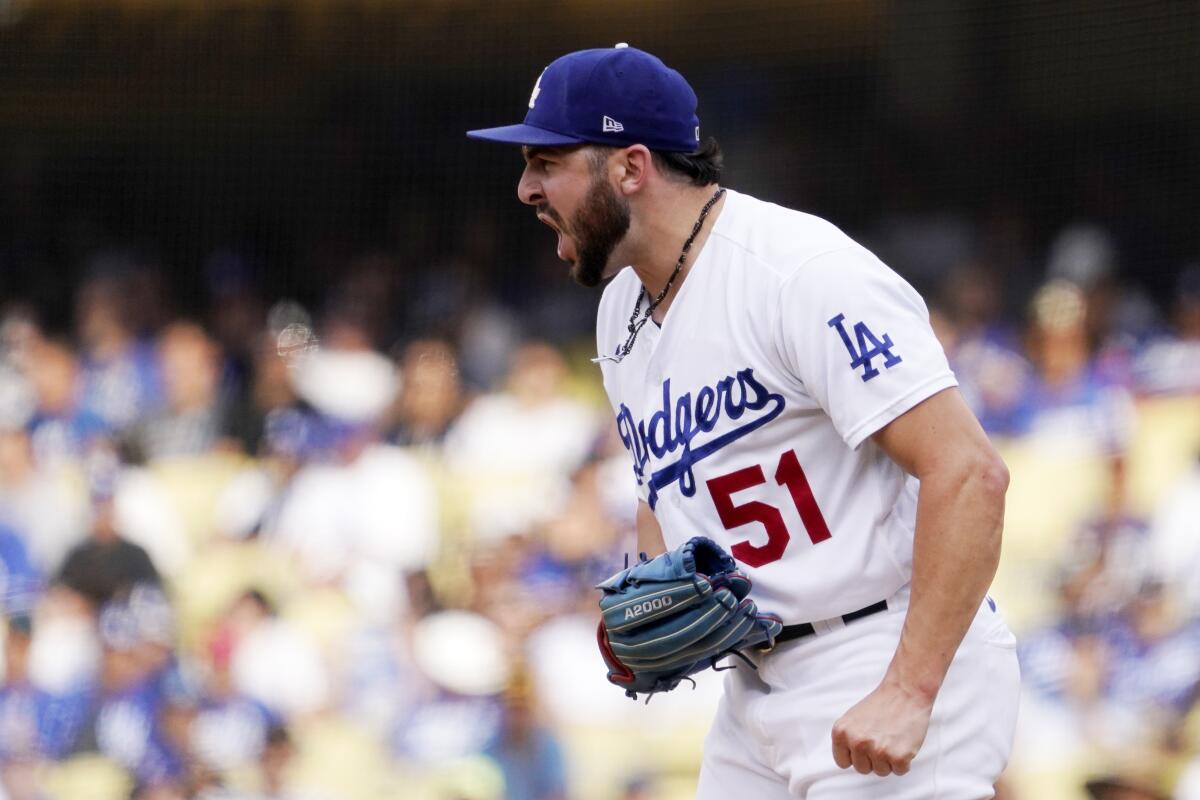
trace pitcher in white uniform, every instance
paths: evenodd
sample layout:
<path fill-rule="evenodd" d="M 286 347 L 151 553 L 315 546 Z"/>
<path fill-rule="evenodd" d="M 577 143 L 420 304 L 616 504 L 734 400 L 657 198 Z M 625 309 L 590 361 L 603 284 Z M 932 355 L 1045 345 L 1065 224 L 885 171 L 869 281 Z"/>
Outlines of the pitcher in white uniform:
<path fill-rule="evenodd" d="M 522 145 L 526 164 L 517 193 L 558 236 L 557 252 L 584 285 L 606 284 L 597 319 L 597 360 L 639 492 L 638 544 L 652 556 L 702 533 L 721 544 L 752 578 L 758 609 L 780 615 L 786 626 L 775 649 L 728 673 L 722 702 L 705 746 L 697 796 L 716 798 L 943 798 L 961 800 L 990 797 L 1011 751 L 1020 685 L 1014 639 L 986 591 L 998 563 L 1008 472 L 962 399 L 919 295 L 901 277 L 828 221 L 719 187 L 722 157 L 714 140 L 701 140 L 695 94 L 682 76 L 648 53 L 623 45 L 568 54 L 548 65 L 536 82 L 524 123 L 469 132 L 470 137 Z"/>

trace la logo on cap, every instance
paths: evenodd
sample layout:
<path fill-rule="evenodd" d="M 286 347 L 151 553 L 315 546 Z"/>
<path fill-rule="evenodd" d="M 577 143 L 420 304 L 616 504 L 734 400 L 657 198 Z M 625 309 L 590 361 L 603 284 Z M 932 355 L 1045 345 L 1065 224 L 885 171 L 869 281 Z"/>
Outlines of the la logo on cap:
<path fill-rule="evenodd" d="M 533 109 L 535 106 L 536 100 L 540 93 L 540 83 L 545 73 L 545 69 L 539 75 L 531 94 L 528 104 L 528 108 Z"/>

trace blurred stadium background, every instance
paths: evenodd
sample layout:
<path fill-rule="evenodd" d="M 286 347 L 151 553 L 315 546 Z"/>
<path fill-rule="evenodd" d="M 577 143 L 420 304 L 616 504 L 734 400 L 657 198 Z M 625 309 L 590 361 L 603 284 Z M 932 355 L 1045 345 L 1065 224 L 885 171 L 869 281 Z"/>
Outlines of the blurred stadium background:
<path fill-rule="evenodd" d="M 697 87 L 703 124 L 726 148 L 729 186 L 828 217 L 872 248 L 923 292 L 964 389 L 1013 471 L 1003 563 L 993 590 L 1018 633 L 1026 688 L 1016 752 L 999 792 L 1005 799 L 1200 798 L 1200 4 L 1176 0 L 720 2 L 397 0 L 0 0 L 0 560 L 5 618 L 0 703 L 0 799 L 206 798 L 484 800 L 687 798 L 718 687 L 713 679 L 640 707 L 606 684 L 593 646 L 595 583 L 633 549 L 631 477 L 590 363 L 593 295 L 568 281 L 545 231 L 514 199 L 517 153 L 464 140 L 464 130 L 517 117 L 540 68 L 564 51 L 625 41 L 659 54 Z"/>

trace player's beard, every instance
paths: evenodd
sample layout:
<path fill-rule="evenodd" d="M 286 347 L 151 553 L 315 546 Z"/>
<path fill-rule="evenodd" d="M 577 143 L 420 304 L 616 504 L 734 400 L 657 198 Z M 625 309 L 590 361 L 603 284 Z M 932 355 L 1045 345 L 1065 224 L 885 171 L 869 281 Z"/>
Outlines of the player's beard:
<path fill-rule="evenodd" d="M 629 230 L 631 215 L 628 201 L 619 196 L 603 176 L 597 174 L 591 185 L 585 201 L 572 218 L 571 230 L 576 243 L 577 257 L 571 269 L 572 277 L 583 286 L 596 287 L 602 280 L 613 252 Z"/>

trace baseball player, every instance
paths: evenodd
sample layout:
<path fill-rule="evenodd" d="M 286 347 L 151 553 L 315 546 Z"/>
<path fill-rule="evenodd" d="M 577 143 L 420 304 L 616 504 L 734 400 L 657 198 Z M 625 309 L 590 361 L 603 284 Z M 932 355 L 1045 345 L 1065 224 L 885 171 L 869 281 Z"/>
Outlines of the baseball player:
<path fill-rule="evenodd" d="M 623 45 L 566 54 L 546 67 L 535 84 L 524 123 L 468 132 L 469 137 L 521 145 L 525 163 L 517 193 L 556 234 L 558 255 L 585 286 L 607 281 L 597 317 L 598 362 L 639 491 L 638 544 L 653 555 L 701 533 L 720 544 L 753 580 L 753 599 L 785 623 L 772 652 L 749 656 L 756 667 L 728 671 L 724 696 L 705 746 L 698 791 L 699 798 L 989 798 L 1011 750 L 1019 685 L 1013 638 L 986 592 L 998 562 L 1007 471 L 960 395 L 921 298 L 903 279 L 831 223 L 718 186 L 722 159 L 715 141 L 702 139 L 694 92 L 682 76 L 648 53 Z"/>

